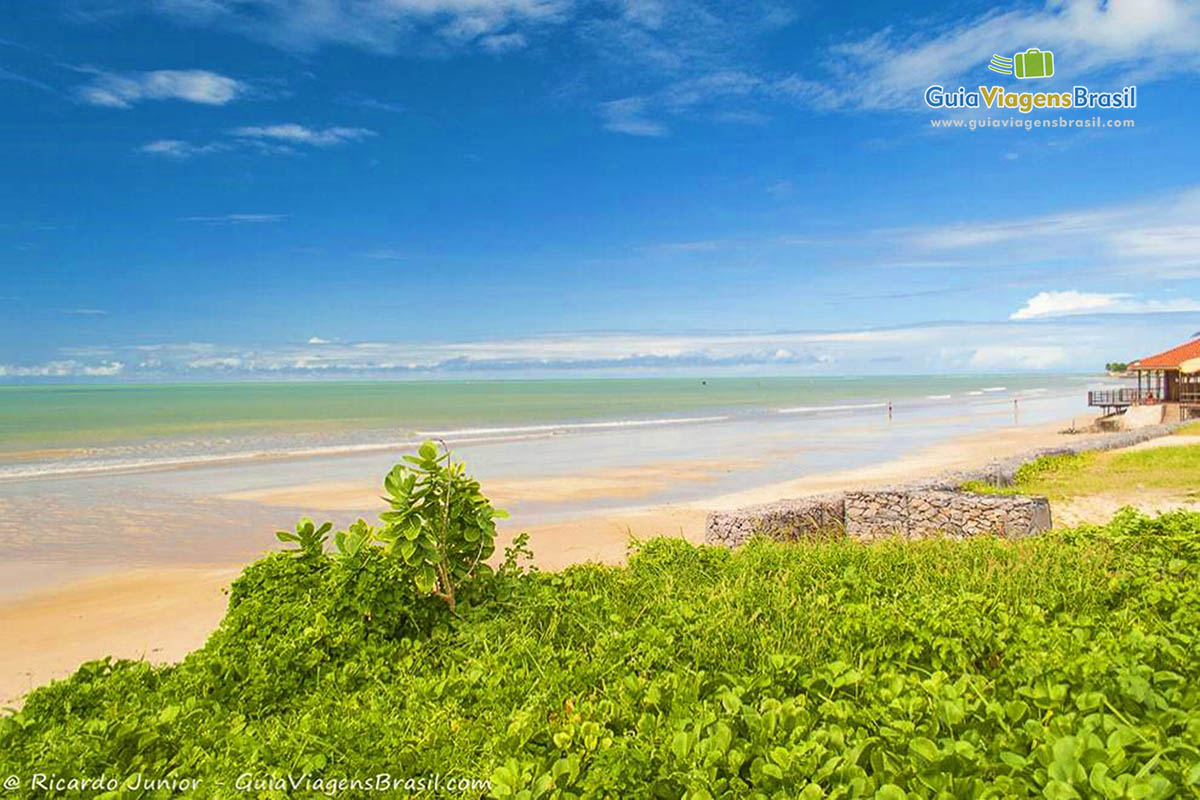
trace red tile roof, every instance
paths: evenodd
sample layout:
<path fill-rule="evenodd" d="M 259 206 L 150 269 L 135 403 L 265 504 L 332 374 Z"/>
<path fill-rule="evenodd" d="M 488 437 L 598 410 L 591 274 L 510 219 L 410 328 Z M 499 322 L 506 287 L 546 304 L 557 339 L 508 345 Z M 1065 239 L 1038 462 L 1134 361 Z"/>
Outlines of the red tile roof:
<path fill-rule="evenodd" d="M 1141 370 L 1178 368 L 1182 362 L 1195 358 L 1200 358 L 1200 337 L 1191 341 L 1163 352 L 1134 361 L 1128 365 L 1128 369 L 1141 369 Z"/>

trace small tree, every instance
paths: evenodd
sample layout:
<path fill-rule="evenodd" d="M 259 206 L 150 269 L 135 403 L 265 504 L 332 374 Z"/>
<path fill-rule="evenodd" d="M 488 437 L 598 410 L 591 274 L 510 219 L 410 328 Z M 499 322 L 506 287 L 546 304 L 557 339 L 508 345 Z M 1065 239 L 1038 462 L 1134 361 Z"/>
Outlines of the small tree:
<path fill-rule="evenodd" d="M 433 441 L 422 444 L 416 456 L 405 456 L 405 464 L 397 464 L 385 478 L 386 500 L 392 509 L 379 517 L 386 525 L 378 535 L 388 552 L 397 555 L 413 572 L 413 579 L 419 591 L 442 599 L 453 614 L 457 606 L 456 593 L 463 583 L 489 568 L 484 562 L 495 550 L 495 519 L 508 516 L 505 512 L 494 508 L 481 491 L 479 483 L 466 474 L 463 462 L 451 462 L 449 449 L 442 442 L 441 451 Z"/>
<path fill-rule="evenodd" d="M 399 561 L 402 573 L 411 577 L 420 595 L 434 595 L 445 602 L 452 614 L 457 610 L 459 589 L 475 576 L 492 570 L 485 562 L 495 551 L 495 519 L 508 516 L 505 512 L 494 508 L 481 491 L 479 483 L 465 473 L 464 463 L 451 461 L 449 449 L 430 441 L 421 445 L 416 456 L 407 456 L 388 473 L 383 484 L 391 510 L 379 515 L 384 527 L 378 529 L 361 519 L 334 534 L 335 558 L 352 559 L 366 547 L 382 545 L 385 552 Z M 331 523 L 317 526 L 306 516 L 297 524 L 295 532 L 279 531 L 276 535 L 281 541 L 297 543 L 297 554 L 306 557 L 322 557 Z M 524 539 L 518 539 L 506 562 L 508 571 L 515 571 L 515 558 L 527 552 Z"/>

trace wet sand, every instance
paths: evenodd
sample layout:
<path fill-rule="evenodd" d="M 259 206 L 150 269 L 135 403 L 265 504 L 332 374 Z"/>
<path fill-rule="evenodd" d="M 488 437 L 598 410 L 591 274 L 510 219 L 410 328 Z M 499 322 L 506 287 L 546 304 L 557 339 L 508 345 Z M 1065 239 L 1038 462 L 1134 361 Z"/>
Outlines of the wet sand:
<path fill-rule="evenodd" d="M 630 467 L 598 469 L 576 475 L 524 476 L 517 478 L 493 478 L 482 481 L 482 491 L 498 507 L 524 502 L 551 503 L 588 502 L 602 500 L 637 500 L 664 492 L 672 486 L 687 482 L 709 483 L 715 481 L 719 475 L 760 465 L 765 457 L 754 459 L 726 460 L 671 460 Z M 367 512 L 384 510 L 386 504 L 381 497 L 382 490 L 377 486 L 355 482 L 333 482 L 306 484 L 233 492 L 220 495 L 221 499 L 257 503 L 270 506 L 310 508 L 314 510 Z"/>

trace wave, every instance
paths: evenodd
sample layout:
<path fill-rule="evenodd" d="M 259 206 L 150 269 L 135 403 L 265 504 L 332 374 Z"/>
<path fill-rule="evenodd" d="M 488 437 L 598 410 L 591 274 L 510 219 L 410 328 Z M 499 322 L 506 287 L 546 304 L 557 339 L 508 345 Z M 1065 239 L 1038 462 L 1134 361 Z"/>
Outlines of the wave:
<path fill-rule="evenodd" d="M 709 416 L 705 417 L 622 420 L 602 422 L 464 429 L 449 431 L 414 431 L 419 438 L 410 440 L 330 445 L 298 448 L 260 449 L 180 456 L 169 455 L 141 458 L 100 458 L 89 461 L 69 460 L 32 465 L 0 466 L 0 481 L 152 471 L 207 466 L 245 462 L 350 455 L 415 448 L 428 438 L 441 438 L 460 443 L 483 443 L 537 438 L 550 434 L 576 431 L 630 428 L 727 421 L 730 416 Z"/>
<path fill-rule="evenodd" d="M 422 443 L 419 439 L 414 441 L 335 445 L 317 447 L 271 450 L 238 451 L 225 453 L 136 459 L 117 459 L 80 463 L 71 461 L 13 468 L 0 467 L 0 480 L 21 479 L 126 472 L 138 472 L 251 461 L 345 455 L 416 447 Z"/>
<path fill-rule="evenodd" d="M 1001 386 L 997 387 L 986 387 L 981 389 L 980 392 L 985 393 L 991 393 L 1007 391 L 1007 387 Z"/>
<path fill-rule="evenodd" d="M 775 409 L 777 414 L 794 414 L 833 411 L 857 410 L 875 408 L 885 408 L 888 404 L 885 402 L 878 402 L 874 403 L 867 403 L 821 406 L 807 406 Z"/>
<path fill-rule="evenodd" d="M 936 394 L 934 395 L 927 395 L 925 399 L 938 400 L 948 399 L 952 398 L 952 394 Z"/>
<path fill-rule="evenodd" d="M 592 430 L 614 429 L 687 424 L 695 424 L 726 421 L 732 417 L 726 416 L 622 420 L 585 423 L 544 424 L 524 426 L 470 428 L 436 431 L 416 431 L 418 436 L 460 440 L 464 437 L 506 437 L 514 435 Z"/>

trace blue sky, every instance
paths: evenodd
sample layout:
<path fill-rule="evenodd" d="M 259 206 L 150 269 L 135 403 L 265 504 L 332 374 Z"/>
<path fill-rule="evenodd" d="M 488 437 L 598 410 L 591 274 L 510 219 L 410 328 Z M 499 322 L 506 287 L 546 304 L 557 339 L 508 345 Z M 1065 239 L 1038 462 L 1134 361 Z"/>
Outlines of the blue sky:
<path fill-rule="evenodd" d="M 1200 6 L 1175 0 L 1065 0 L 1048 3 L 706 3 L 683 0 L 78 0 L 48 3 L 16 0 L 0 25 L 1 158 L 6 190 L 0 198 L 0 379 L 83 378 L 154 379 L 329 375 L 775 373 L 1079 370 L 1165 348 L 1200 330 L 1200 111 Z M 1139 88 L 1137 109 L 1098 112 L 1103 119 L 1133 119 L 1133 128 L 934 130 L 931 119 L 1020 118 L 1019 112 L 937 112 L 923 106 L 924 89 L 932 84 L 1029 90 Z M 1056 76 L 1024 82 L 986 71 L 990 57 L 1031 47 L 1055 52 Z"/>

